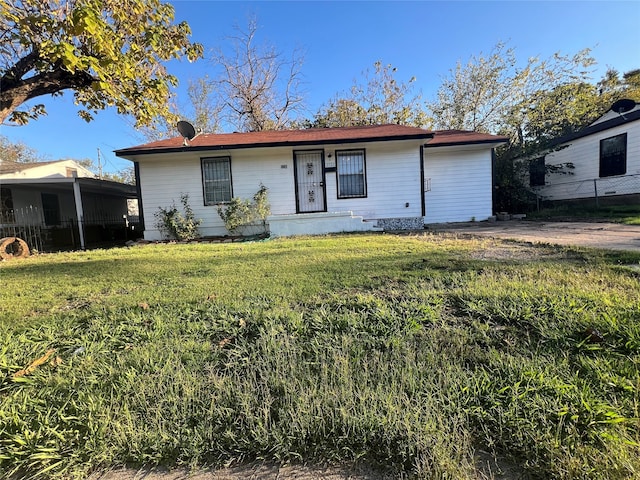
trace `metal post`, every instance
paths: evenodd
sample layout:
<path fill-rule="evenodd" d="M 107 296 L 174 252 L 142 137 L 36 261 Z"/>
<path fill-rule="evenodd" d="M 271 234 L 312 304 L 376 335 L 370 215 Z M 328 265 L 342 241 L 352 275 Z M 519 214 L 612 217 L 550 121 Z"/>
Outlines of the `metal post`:
<path fill-rule="evenodd" d="M 84 217 L 82 201 L 79 182 L 78 183 L 78 178 L 75 178 L 73 184 L 73 188 L 75 204 L 77 217 L 79 234 L 80 244 L 80 248 L 85 251 L 84 225 L 83 217 Z"/>
<path fill-rule="evenodd" d="M 599 201 L 597 187 L 597 179 L 594 179 L 594 190 L 595 196 L 596 208 L 599 208 Z"/>

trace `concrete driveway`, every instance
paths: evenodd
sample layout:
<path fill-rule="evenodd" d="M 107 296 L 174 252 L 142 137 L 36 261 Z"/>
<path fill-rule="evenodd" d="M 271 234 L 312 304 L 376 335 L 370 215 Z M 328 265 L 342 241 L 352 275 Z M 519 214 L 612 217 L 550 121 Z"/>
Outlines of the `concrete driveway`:
<path fill-rule="evenodd" d="M 526 241 L 534 243 L 543 243 L 565 245 L 571 245 L 640 252 L 640 225 L 627 225 L 612 223 L 525 221 L 514 220 L 507 221 L 458 223 L 454 224 L 434 224 L 427 226 L 430 231 L 443 231 L 456 233 Z"/>

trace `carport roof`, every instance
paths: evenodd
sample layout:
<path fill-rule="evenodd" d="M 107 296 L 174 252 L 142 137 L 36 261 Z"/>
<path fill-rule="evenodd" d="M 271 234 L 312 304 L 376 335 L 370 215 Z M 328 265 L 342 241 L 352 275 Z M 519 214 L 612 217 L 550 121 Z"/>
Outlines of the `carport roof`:
<path fill-rule="evenodd" d="M 44 185 L 51 187 L 64 188 L 68 188 L 72 186 L 74 182 L 79 184 L 83 192 L 90 193 L 96 193 L 120 196 L 125 196 L 129 198 L 137 198 L 137 193 L 136 186 L 104 180 L 82 177 L 53 177 L 49 178 L 19 178 L 1 179 L 2 186 L 9 186 L 13 185 L 34 188 L 42 187 Z"/>

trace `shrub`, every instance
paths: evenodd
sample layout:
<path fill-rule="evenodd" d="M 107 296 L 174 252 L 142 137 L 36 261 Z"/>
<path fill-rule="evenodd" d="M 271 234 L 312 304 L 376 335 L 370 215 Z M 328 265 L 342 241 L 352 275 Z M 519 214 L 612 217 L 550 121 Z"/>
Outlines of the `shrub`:
<path fill-rule="evenodd" d="M 270 207 L 267 195 L 268 189 L 260 183 L 260 187 L 254 196 L 252 201 L 235 197 L 228 204 L 218 206 L 218 213 L 223 221 L 227 230 L 232 233 L 236 232 L 240 227 L 247 226 L 257 220 L 261 220 L 264 231 L 266 232 L 266 220 L 270 212 Z"/>
<path fill-rule="evenodd" d="M 155 213 L 157 227 L 162 233 L 164 237 L 180 240 L 191 240 L 199 237 L 199 226 L 203 221 L 200 219 L 196 219 L 192 209 L 189 204 L 188 200 L 189 198 L 188 194 L 181 194 L 180 200 L 182 204 L 184 213 L 179 211 L 174 202 L 170 208 L 165 208 L 159 207 L 159 211 Z"/>

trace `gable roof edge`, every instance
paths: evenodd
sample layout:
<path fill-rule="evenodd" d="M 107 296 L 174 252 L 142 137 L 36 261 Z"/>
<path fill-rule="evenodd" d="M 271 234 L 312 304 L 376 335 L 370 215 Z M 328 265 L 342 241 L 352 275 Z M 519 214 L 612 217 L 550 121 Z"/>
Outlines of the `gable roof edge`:
<path fill-rule="evenodd" d="M 574 133 L 559 137 L 551 141 L 546 148 L 549 149 L 562 144 L 607 130 L 612 128 L 626 124 L 640 119 L 640 110 L 636 110 L 623 116 L 602 122 L 590 125 Z"/>
<path fill-rule="evenodd" d="M 116 156 L 124 158 L 135 155 L 162 154 L 167 153 L 198 152 L 230 150 L 260 148 L 285 147 L 324 145 L 333 145 L 359 143 L 368 143 L 384 141 L 427 140 L 434 137 L 434 133 L 425 131 L 425 133 L 400 135 L 392 135 L 362 138 L 314 140 L 290 141 L 262 142 L 247 144 L 213 145 L 203 146 L 192 146 L 168 147 L 152 149 L 135 147 L 116 150 L 114 152 Z"/>

